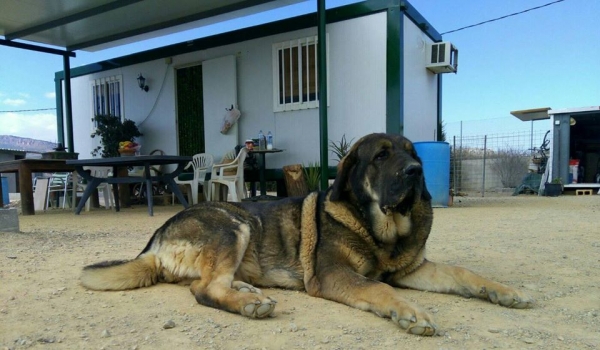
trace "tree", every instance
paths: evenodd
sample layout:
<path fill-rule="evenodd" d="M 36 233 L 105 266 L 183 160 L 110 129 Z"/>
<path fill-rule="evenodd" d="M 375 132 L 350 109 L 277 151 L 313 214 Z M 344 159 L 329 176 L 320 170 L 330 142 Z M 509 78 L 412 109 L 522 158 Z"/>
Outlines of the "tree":
<path fill-rule="evenodd" d="M 508 146 L 507 148 L 498 150 L 495 155 L 490 167 L 493 171 L 499 175 L 502 185 L 507 188 L 513 188 L 519 185 L 525 173 L 527 173 L 528 161 L 527 151 L 519 150 Z"/>

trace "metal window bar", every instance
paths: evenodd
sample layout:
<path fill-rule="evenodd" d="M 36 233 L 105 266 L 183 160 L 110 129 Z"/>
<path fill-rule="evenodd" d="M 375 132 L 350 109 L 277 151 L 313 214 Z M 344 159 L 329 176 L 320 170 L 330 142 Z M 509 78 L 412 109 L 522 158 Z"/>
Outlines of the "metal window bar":
<path fill-rule="evenodd" d="M 284 107 L 286 104 L 286 79 L 285 75 L 286 67 L 285 44 L 284 43 L 282 51 L 282 61 L 281 59 L 282 65 L 281 71 L 282 77 L 282 87 L 281 85 L 282 97 L 281 103 Z"/>
<path fill-rule="evenodd" d="M 290 45 L 289 52 L 289 67 L 290 85 L 289 83 L 290 89 L 290 104 L 294 103 L 294 90 L 293 69 L 293 52 L 292 48 L 296 45 L 291 43 L 293 42 L 291 40 L 289 44 Z"/>
<path fill-rule="evenodd" d="M 115 111 L 116 109 L 116 113 L 120 118 L 121 116 L 121 107 L 120 100 L 121 96 L 120 81 L 116 81 L 118 82 L 115 82 L 116 90 L 116 96 L 115 100 L 116 102 L 116 106 Z"/>
<path fill-rule="evenodd" d="M 304 102 L 302 96 L 302 43 L 299 39 L 298 41 L 297 48 L 298 48 L 298 52 L 296 56 L 297 58 L 296 60 L 298 64 L 298 68 L 296 74 L 298 74 L 298 102 L 300 103 Z"/>
<path fill-rule="evenodd" d="M 306 38 L 306 47 L 304 61 L 306 64 L 306 72 L 304 73 L 306 80 L 306 92 L 305 90 L 306 96 L 306 102 L 310 102 L 310 78 L 309 73 L 310 75 L 309 60 L 309 51 L 310 53 L 309 46 L 309 38 Z M 304 68 L 304 63 L 303 66 Z"/>
<path fill-rule="evenodd" d="M 314 38 L 314 43 L 313 45 L 315 46 L 314 53 L 314 58 L 315 66 L 314 64 L 315 88 L 315 101 L 319 101 L 318 94 L 319 94 L 318 85 L 318 71 L 317 67 L 318 63 L 317 52 L 318 37 L 316 35 Z"/>
<path fill-rule="evenodd" d="M 109 111 L 110 115 L 115 116 L 115 112 L 114 105 L 115 107 L 114 94 L 115 96 L 114 88 L 114 84 L 115 83 L 111 82 L 107 85 L 109 85 L 109 100 L 108 98 L 109 106 Z"/>

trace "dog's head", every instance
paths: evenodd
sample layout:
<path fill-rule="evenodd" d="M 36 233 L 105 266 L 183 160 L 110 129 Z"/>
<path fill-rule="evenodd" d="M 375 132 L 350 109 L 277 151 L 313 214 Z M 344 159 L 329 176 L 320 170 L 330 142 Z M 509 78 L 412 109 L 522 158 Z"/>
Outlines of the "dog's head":
<path fill-rule="evenodd" d="M 330 200 L 335 201 L 343 200 L 353 202 L 362 207 L 377 203 L 383 214 L 399 213 L 404 214 L 411 209 L 417 201 L 424 201 L 430 205 L 431 196 L 426 189 L 421 161 L 418 156 L 411 141 L 403 136 L 379 133 L 365 136 L 356 142 L 346 156 L 340 161 L 335 181 L 332 187 Z"/>

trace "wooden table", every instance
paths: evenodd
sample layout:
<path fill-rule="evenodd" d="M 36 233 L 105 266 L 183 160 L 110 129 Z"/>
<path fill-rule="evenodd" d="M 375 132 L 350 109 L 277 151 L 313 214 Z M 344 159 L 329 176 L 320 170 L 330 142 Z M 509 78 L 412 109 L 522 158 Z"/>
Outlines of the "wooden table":
<path fill-rule="evenodd" d="M 186 209 L 189 205 L 173 179 L 180 174 L 188 163 L 192 160 L 192 156 L 147 155 L 149 156 L 130 156 L 107 158 L 76 160 L 68 160 L 67 164 L 73 166 L 79 175 L 89 182 L 78 205 L 75 210 L 75 214 L 79 214 L 91 194 L 95 192 L 99 184 L 104 183 L 112 184 L 115 201 L 115 211 L 120 211 L 118 184 L 141 183 L 145 183 L 146 187 L 148 202 L 148 214 L 153 217 L 153 204 L 152 181 L 160 181 L 167 184 Z M 113 167 L 113 177 L 101 178 L 93 177 L 83 168 L 87 166 L 109 166 Z M 118 168 L 134 167 L 137 166 L 144 166 L 144 176 L 123 176 L 119 175 Z M 166 172 L 155 176 L 151 176 L 150 167 L 157 165 L 167 165 L 176 163 L 177 167 L 173 172 Z"/>
<path fill-rule="evenodd" d="M 32 173 L 41 172 L 72 172 L 76 168 L 72 165 L 66 164 L 66 160 L 32 159 L 22 159 L 10 161 L 0 162 L 0 173 L 17 173 L 17 176 L 19 184 L 19 190 L 21 197 L 21 201 L 22 215 L 35 215 L 33 193 Z"/>
<path fill-rule="evenodd" d="M 280 199 L 280 197 L 272 196 L 267 195 L 265 171 L 266 167 L 265 155 L 268 153 L 274 153 L 283 152 L 283 150 L 274 148 L 269 150 L 270 149 L 262 149 L 260 150 L 255 148 L 249 152 L 255 154 L 259 154 L 261 157 L 259 173 L 260 184 L 260 188 L 261 194 L 258 196 L 251 197 L 246 200 L 252 201 L 256 201 L 275 200 Z"/>

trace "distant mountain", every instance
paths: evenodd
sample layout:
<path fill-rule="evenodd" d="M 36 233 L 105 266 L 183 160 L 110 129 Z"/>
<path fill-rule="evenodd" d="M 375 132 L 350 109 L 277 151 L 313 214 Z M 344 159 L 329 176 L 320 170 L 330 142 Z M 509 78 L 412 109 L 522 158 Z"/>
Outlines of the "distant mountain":
<path fill-rule="evenodd" d="M 30 152 L 46 152 L 50 151 L 57 146 L 55 143 L 46 141 L 27 138 L 18 137 L 9 135 L 0 135 L 0 149 L 4 149 L 21 151 Z"/>

